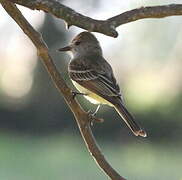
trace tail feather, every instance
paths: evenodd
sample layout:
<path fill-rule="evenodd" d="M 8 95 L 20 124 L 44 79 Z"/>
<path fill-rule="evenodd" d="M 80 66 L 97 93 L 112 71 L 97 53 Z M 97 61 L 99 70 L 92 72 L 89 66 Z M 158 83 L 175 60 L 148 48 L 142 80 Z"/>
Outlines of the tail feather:
<path fill-rule="evenodd" d="M 119 104 L 115 106 L 115 108 L 120 115 L 127 125 L 131 130 L 134 134 L 134 135 L 139 136 L 145 137 L 147 136 L 146 132 L 142 129 L 141 128 L 135 121 L 133 117 L 122 103 L 119 103 Z"/>

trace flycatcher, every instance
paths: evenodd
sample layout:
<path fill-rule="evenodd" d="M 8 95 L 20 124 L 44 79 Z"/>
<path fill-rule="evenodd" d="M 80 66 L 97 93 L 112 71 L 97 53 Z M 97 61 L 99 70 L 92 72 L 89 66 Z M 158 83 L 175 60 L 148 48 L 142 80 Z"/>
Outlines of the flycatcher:
<path fill-rule="evenodd" d="M 59 51 L 71 51 L 73 56 L 70 63 L 69 62 L 68 71 L 69 75 L 72 81 L 75 86 L 81 93 L 85 94 L 84 97 L 94 104 L 106 104 L 115 108 L 127 125 L 136 136 L 141 136 L 146 137 L 146 132 L 135 122 L 133 117 L 126 108 L 123 101 L 123 97 L 121 96 L 120 89 L 118 85 L 114 76 L 113 71 L 109 63 L 103 58 L 101 46 L 95 36 L 89 32 L 86 31 L 79 34 L 72 40 L 70 45 L 59 49 Z"/>

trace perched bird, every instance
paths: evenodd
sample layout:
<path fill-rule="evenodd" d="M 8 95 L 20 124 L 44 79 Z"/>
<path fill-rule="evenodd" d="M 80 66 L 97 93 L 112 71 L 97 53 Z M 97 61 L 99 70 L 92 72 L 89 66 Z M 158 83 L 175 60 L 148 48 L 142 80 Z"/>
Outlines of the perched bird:
<path fill-rule="evenodd" d="M 71 79 L 76 88 L 82 93 L 84 94 L 84 97 L 94 104 L 106 104 L 115 108 L 127 125 L 136 136 L 141 136 L 146 137 L 146 133 L 135 121 L 133 117 L 126 108 L 124 104 L 122 95 L 121 95 L 119 87 L 114 76 L 112 68 L 108 62 L 103 58 L 101 46 L 100 46 L 99 42 L 93 34 L 89 32 L 85 31 L 76 36 L 72 41 L 70 45 L 59 49 L 59 51 L 71 51 L 73 56 L 69 64 L 68 68 L 68 72 Z"/>

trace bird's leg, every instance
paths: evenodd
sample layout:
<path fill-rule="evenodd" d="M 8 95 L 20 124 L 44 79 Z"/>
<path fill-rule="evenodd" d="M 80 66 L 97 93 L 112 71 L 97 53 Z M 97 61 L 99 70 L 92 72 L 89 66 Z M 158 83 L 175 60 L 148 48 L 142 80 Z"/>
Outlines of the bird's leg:
<path fill-rule="evenodd" d="M 100 107 L 100 106 L 99 104 L 94 112 L 91 112 L 91 110 L 88 111 L 88 113 L 91 117 L 91 120 L 90 123 L 92 127 L 94 122 L 95 122 L 96 118 L 95 117 Z"/>
<path fill-rule="evenodd" d="M 86 97 L 87 94 L 79 92 L 73 91 L 72 90 L 72 94 L 73 100 L 77 95 L 81 95 L 84 96 L 85 95 Z"/>
<path fill-rule="evenodd" d="M 94 117 L 97 113 L 100 107 L 100 104 L 99 104 L 96 109 L 94 113 L 91 114 L 93 115 Z"/>

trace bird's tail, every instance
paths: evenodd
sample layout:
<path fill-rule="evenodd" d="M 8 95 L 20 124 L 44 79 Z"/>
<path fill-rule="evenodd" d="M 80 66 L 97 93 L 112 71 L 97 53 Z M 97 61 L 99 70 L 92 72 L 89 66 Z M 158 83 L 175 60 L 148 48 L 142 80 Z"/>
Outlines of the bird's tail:
<path fill-rule="evenodd" d="M 115 108 L 120 115 L 127 125 L 131 130 L 134 134 L 134 135 L 139 136 L 145 137 L 147 136 L 146 132 L 142 129 L 141 128 L 135 121 L 133 117 L 122 103 L 117 103 L 119 104 L 115 105 Z"/>

